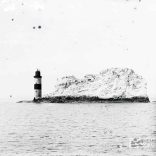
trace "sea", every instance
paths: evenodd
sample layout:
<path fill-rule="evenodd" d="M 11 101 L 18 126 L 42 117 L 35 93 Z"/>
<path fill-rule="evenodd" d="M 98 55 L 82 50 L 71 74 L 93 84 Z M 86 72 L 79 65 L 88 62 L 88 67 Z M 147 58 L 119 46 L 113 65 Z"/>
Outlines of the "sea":
<path fill-rule="evenodd" d="M 82 156 L 98 156 L 102 155 L 107 156 L 156 156 L 156 103 L 99 103 L 90 103 L 92 104 L 85 103 L 69 104 L 43 103 L 39 104 L 31 103 L 1 102 L 0 105 L 0 156 L 56 156 Z"/>

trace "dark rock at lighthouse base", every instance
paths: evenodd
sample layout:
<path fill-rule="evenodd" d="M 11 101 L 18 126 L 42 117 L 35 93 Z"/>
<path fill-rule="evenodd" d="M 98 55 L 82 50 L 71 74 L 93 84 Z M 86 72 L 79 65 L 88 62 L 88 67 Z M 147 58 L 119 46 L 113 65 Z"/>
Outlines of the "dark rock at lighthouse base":
<path fill-rule="evenodd" d="M 57 96 L 53 97 L 46 97 L 38 99 L 32 102 L 39 103 L 43 102 L 48 103 L 135 103 L 139 102 L 143 103 L 147 103 L 149 102 L 149 98 L 147 97 L 140 97 L 124 98 L 120 97 L 116 98 L 112 98 L 104 99 L 94 96 L 91 97 L 87 96 L 81 96 L 77 97 L 71 96 Z"/>

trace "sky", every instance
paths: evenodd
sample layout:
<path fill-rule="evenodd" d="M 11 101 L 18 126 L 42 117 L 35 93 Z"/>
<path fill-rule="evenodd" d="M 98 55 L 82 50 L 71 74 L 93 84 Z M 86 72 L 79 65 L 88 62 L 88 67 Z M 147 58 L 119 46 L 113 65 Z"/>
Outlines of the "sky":
<path fill-rule="evenodd" d="M 154 0 L 70 0 L 1 0 L 0 3 L 0 86 L 1 90 L 0 95 L 0 99 L 9 99 L 11 94 L 15 99 L 32 99 L 34 95 L 33 87 L 34 81 L 33 77 L 36 69 L 40 68 L 43 78 L 43 94 L 47 94 L 52 92 L 56 83 L 57 78 L 68 75 L 74 75 L 77 77 L 81 77 L 87 74 L 97 74 L 106 68 L 115 67 L 127 67 L 133 69 L 137 74 L 141 75 L 147 80 L 148 86 L 148 95 L 152 100 L 156 100 L 156 63 L 155 59 L 156 53 L 156 1 Z"/>

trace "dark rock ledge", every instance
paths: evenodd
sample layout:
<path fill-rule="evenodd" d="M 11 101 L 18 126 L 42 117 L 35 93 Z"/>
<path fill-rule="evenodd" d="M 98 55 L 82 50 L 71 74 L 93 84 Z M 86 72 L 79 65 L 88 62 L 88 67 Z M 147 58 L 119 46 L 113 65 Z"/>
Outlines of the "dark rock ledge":
<path fill-rule="evenodd" d="M 124 98 L 120 97 L 116 98 L 111 98 L 105 99 L 101 98 L 94 96 L 96 97 L 82 96 L 77 97 L 71 96 L 56 96 L 52 97 L 44 97 L 39 99 L 35 99 L 31 101 L 23 101 L 19 101 L 19 103 L 25 103 L 23 102 L 27 103 L 29 102 L 29 103 L 33 102 L 34 103 L 146 103 L 150 102 L 148 97 L 140 97 Z"/>

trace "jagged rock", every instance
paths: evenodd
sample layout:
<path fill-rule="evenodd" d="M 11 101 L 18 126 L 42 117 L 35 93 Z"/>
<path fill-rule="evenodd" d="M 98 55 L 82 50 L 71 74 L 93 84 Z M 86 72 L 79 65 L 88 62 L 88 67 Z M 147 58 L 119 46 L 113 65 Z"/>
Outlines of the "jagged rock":
<path fill-rule="evenodd" d="M 92 75 L 92 74 L 84 76 L 84 78 L 80 79 L 75 78 L 77 77 L 71 76 L 67 76 L 60 79 L 58 81 L 57 85 L 55 86 L 56 90 L 50 95 L 55 96 L 65 96 L 78 97 L 83 96 L 92 97 L 96 97 L 104 99 L 111 99 L 109 98 L 118 99 L 116 98 L 124 99 L 128 98 L 127 99 L 139 97 L 148 98 L 147 93 L 147 85 L 146 81 L 142 78 L 142 76 L 136 74 L 132 69 L 124 68 L 112 68 L 104 70 L 97 75 Z"/>

